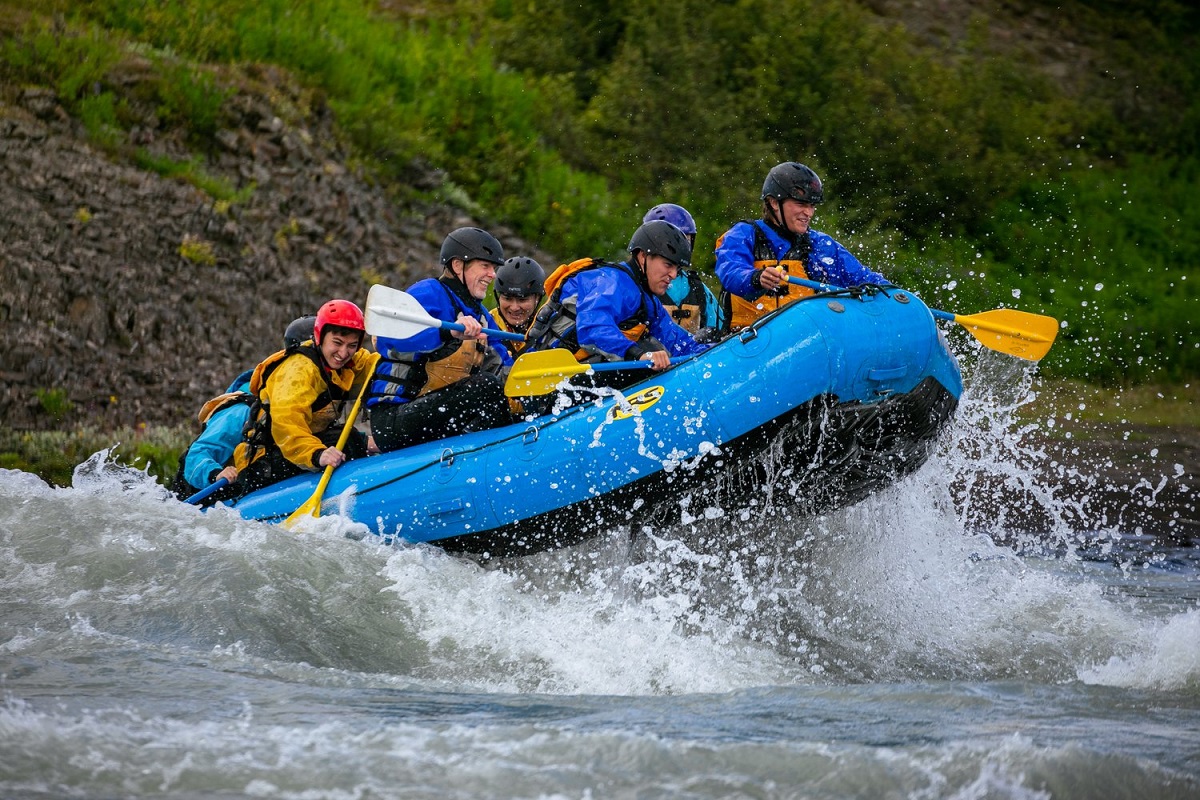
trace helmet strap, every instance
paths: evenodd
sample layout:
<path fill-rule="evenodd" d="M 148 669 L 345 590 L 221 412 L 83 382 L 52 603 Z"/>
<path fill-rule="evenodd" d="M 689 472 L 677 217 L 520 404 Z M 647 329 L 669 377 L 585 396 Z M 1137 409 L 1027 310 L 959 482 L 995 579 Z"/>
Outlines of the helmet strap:
<path fill-rule="evenodd" d="M 798 240 L 802 235 L 790 229 L 783 214 L 782 210 L 783 204 L 787 201 L 776 198 L 769 198 L 763 202 L 766 203 L 766 212 L 764 216 L 764 220 L 784 237 L 794 241 Z M 776 206 L 771 206 L 769 200 L 775 200 Z"/>
<path fill-rule="evenodd" d="M 632 254 L 634 263 L 638 268 L 633 271 L 643 289 L 652 294 L 649 290 L 649 286 L 647 268 L 648 253 L 643 250 L 637 250 Z M 641 260 L 638 260 L 640 254 Z"/>
<path fill-rule="evenodd" d="M 769 196 L 764 199 L 765 212 L 764 217 L 767 222 L 778 228 L 787 229 L 782 219 L 782 201 L 772 196 Z"/>

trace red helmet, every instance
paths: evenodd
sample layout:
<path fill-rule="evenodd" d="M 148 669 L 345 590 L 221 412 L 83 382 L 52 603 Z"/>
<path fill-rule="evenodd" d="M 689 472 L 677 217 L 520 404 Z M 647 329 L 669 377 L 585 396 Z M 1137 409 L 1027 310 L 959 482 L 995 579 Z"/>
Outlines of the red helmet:
<path fill-rule="evenodd" d="M 365 322 L 363 313 L 358 306 L 347 300 L 335 299 L 327 302 L 319 309 L 314 326 L 314 338 L 319 347 L 326 326 L 331 326 L 355 330 L 365 334 Z"/>

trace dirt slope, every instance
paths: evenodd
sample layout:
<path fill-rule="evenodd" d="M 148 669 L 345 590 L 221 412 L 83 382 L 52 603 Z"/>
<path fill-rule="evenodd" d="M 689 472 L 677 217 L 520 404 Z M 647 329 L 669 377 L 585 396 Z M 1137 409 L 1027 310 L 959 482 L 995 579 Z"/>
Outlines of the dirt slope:
<path fill-rule="evenodd" d="M 278 346 L 287 323 L 334 296 L 364 302 L 369 285 L 378 281 L 401 288 L 433 272 L 441 239 L 458 225 L 485 224 L 443 205 L 398 202 L 349 166 L 328 111 L 281 73 L 261 70 L 242 79 L 240 89 L 224 110 L 223 126 L 203 170 L 233 187 L 255 185 L 245 202 L 221 203 L 183 180 L 165 177 L 90 143 L 77 120 L 70 119 L 50 89 L 23 89 L 0 107 L 0 327 L 6 345 L 0 357 L 0 419 L 15 429 L 36 429 L 81 423 L 110 426 L 150 423 L 175 424 L 192 416 L 201 403 Z M 190 157 L 177 132 L 142 129 L 130 134 L 142 152 L 182 162 Z M 412 167 L 410 188 L 429 190 L 442 182 L 439 173 Z M 511 252 L 549 259 L 498 227 L 491 227 Z M 60 420 L 48 412 L 61 408 L 68 399 L 71 410 Z"/>

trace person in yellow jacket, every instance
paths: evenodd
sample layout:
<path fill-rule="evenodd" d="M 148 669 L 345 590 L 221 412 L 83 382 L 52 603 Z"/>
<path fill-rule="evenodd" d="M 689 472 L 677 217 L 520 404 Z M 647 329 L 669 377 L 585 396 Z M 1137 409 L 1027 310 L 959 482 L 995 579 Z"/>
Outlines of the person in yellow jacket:
<path fill-rule="evenodd" d="M 256 397 L 246 434 L 233 455 L 243 492 L 249 492 L 303 472 L 339 466 L 347 459 L 368 455 L 367 437 L 358 430 L 352 431 L 343 452 L 335 446 L 345 425 L 354 425 L 354 419 L 338 423 L 346 407 L 354 402 L 355 388 L 370 377 L 376 356 L 362 349 L 366 326 L 362 310 L 347 300 L 331 300 L 320 307 L 314 324 L 313 339 L 293 348 L 274 353 L 256 367 L 249 388 Z"/>

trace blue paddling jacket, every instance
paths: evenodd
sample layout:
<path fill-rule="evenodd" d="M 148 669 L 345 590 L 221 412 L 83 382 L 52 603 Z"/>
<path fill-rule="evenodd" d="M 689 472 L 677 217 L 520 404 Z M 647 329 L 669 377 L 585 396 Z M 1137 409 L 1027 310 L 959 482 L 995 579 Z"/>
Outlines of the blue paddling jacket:
<path fill-rule="evenodd" d="M 367 396 L 366 404 L 369 408 L 385 403 L 406 403 L 423 394 L 480 370 L 497 371 L 512 364 L 512 357 L 501 339 L 489 336 L 486 347 L 477 342 L 464 342 L 441 328 L 431 327 L 404 339 L 376 337 L 375 348 L 380 356 Z M 470 296 L 460 282 L 451 278 L 429 278 L 416 283 L 407 290 L 433 318 L 447 322 L 456 322 L 460 313 L 473 317 L 485 328 L 498 329 L 494 319 L 481 303 Z"/>

